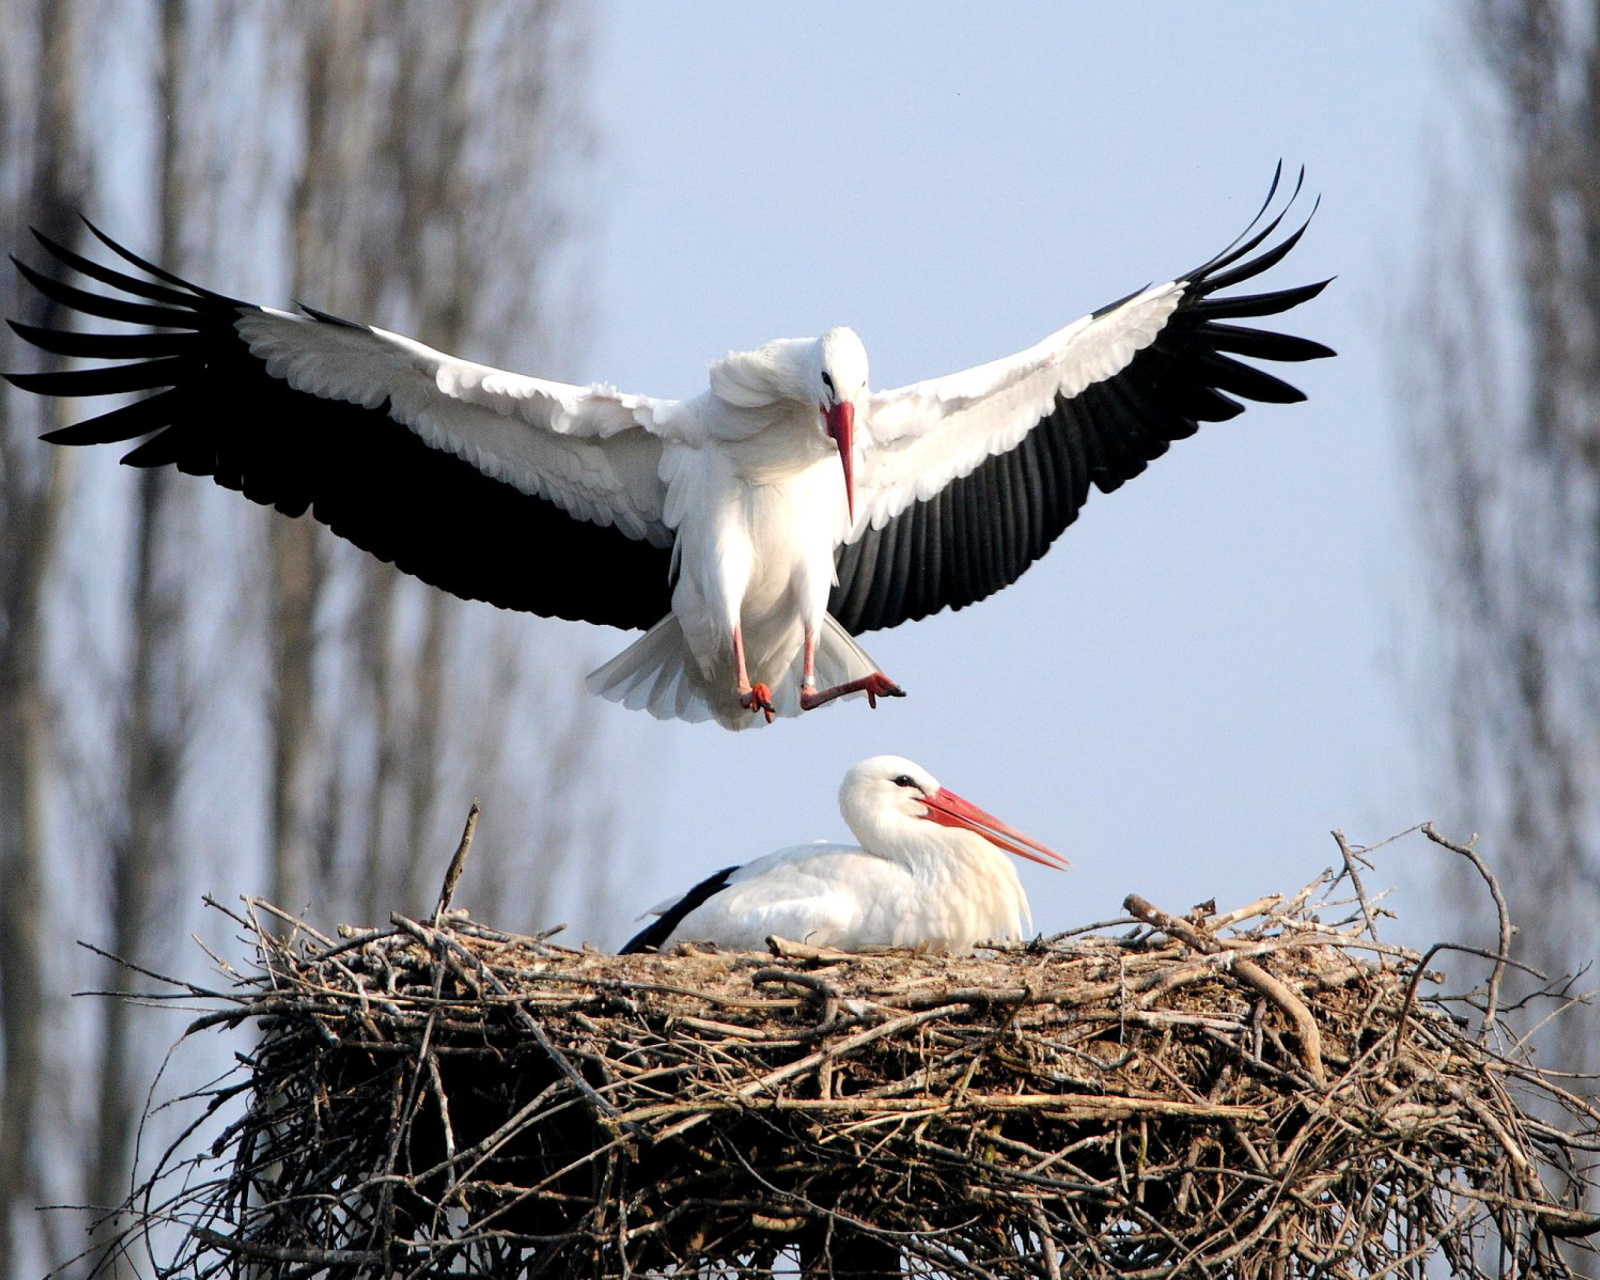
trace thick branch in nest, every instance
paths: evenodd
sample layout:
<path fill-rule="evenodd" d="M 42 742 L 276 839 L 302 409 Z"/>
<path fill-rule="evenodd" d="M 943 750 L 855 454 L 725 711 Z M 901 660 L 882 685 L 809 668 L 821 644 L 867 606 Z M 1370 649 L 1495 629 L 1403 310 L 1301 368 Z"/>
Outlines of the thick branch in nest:
<path fill-rule="evenodd" d="M 182 1223 L 186 1242 L 165 1273 L 619 1276 L 699 1268 L 701 1274 L 767 1273 L 785 1256 L 814 1274 L 911 1273 L 968 1277 L 1362 1276 L 1423 1273 L 1437 1254 L 1458 1274 L 1571 1275 L 1556 1237 L 1578 1237 L 1600 1225 L 1584 1212 L 1600 1112 L 1521 1055 L 1501 1052 L 1442 999 L 1417 997 L 1419 956 L 1371 937 L 1367 902 L 1337 926 L 1309 891 L 1220 915 L 1174 916 L 1133 895 L 1126 910 L 1150 927 L 1120 938 L 1076 936 L 959 959 L 915 955 L 841 956 L 775 940 L 774 955 L 601 956 L 497 932 L 441 910 L 431 925 L 397 917 L 390 928 L 294 943 L 244 917 L 259 949 L 259 973 L 195 1028 L 251 1022 L 261 1028 L 243 1113 L 216 1126 L 207 1151 L 171 1158 L 143 1201 L 147 1220 Z"/>

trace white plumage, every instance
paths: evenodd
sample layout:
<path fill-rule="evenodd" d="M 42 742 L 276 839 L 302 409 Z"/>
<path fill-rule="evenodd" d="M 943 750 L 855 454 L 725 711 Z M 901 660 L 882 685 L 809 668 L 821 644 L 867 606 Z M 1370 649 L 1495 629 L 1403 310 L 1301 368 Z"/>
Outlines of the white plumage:
<path fill-rule="evenodd" d="M 1322 284 L 1257 295 L 1218 295 L 1280 261 L 1305 227 L 1249 258 L 1281 224 L 1282 214 L 1190 274 L 1136 292 L 1013 356 L 894 390 L 871 390 L 866 349 L 853 330 L 838 327 L 815 339 L 780 339 L 711 363 L 707 390 L 684 402 L 528 377 L 460 359 L 408 338 L 306 309 L 301 315 L 255 306 L 197 288 L 102 240 L 157 281 L 126 275 L 40 238 L 59 262 L 128 296 L 91 293 L 21 265 L 35 287 L 69 311 L 161 329 L 136 335 L 16 326 L 24 338 L 56 354 L 126 363 L 10 377 L 19 386 L 53 396 L 158 393 L 45 437 L 69 445 L 147 438 L 124 461 L 205 474 L 294 516 L 308 510 L 342 536 L 452 593 L 536 613 L 648 630 L 588 680 L 594 693 L 655 714 L 742 728 L 848 696 L 901 693 L 852 637 L 976 601 L 1014 581 L 1076 517 L 1092 486 L 1112 491 L 1179 438 L 1241 411 L 1240 398 L 1285 402 L 1303 398 L 1296 389 L 1234 357 L 1296 361 L 1332 354 L 1319 344 L 1226 321 L 1275 314 L 1316 295 Z"/>
<path fill-rule="evenodd" d="M 728 949 L 761 949 L 769 936 L 848 950 L 881 947 L 907 947 L 961 954 L 983 941 L 1024 940 L 1032 931 L 1029 903 L 1014 868 L 1000 850 L 1060 869 L 1068 864 L 1057 854 L 946 789 L 917 764 L 898 756 L 879 756 L 858 763 L 847 773 L 839 793 L 840 810 L 860 846 L 821 842 L 785 849 L 713 875 L 686 894 L 651 909 L 657 920 L 625 945 L 623 952 L 664 949 L 681 942 L 711 942 Z"/>

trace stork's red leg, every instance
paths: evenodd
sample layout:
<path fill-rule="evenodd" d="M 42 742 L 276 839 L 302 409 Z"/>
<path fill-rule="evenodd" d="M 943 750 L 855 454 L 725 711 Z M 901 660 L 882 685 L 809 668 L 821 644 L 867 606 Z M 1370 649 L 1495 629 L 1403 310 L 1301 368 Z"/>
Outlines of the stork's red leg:
<path fill-rule="evenodd" d="M 802 710 L 810 709 L 806 702 L 807 698 L 816 696 L 815 679 L 815 638 L 810 625 L 806 624 L 804 630 L 803 673 L 801 696 Z"/>
<path fill-rule="evenodd" d="M 803 687 L 800 702 L 802 710 L 812 710 L 840 697 L 857 692 L 866 692 L 870 706 L 875 708 L 878 697 L 905 697 L 905 691 L 881 672 L 874 672 L 868 676 L 818 692 L 815 688 Z"/>
<path fill-rule="evenodd" d="M 812 710 L 840 697 L 856 692 L 867 692 L 870 707 L 876 708 L 877 697 L 904 697 L 904 691 L 881 672 L 819 692 L 815 686 L 815 637 L 808 626 L 805 633 L 803 678 L 800 702 L 802 710 Z"/>
<path fill-rule="evenodd" d="M 741 706 L 748 710 L 762 712 L 769 724 L 773 720 L 775 709 L 769 687 L 763 683 L 751 684 L 748 678 L 740 625 L 736 624 L 733 631 L 733 644 L 737 670 L 736 688 Z"/>

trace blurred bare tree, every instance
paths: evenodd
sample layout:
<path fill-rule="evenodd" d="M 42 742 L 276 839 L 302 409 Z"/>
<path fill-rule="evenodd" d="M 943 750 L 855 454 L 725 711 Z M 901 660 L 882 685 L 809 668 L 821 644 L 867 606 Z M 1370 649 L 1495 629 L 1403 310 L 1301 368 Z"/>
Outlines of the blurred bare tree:
<path fill-rule="evenodd" d="M 551 19 L 560 6 L 465 2 L 443 9 L 422 0 L 377 7 L 351 4 L 293 9 L 294 22 L 277 32 L 302 67 L 306 139 L 292 195 L 295 295 L 335 313 L 369 319 L 447 350 L 474 350 L 493 363 L 517 363 L 549 356 L 526 343 L 539 332 L 548 247 L 560 242 L 564 222 L 548 176 L 579 125 L 550 87 L 570 68 L 574 50 Z M 286 903 L 312 902 L 317 912 L 378 919 L 396 906 L 420 911 L 438 868 L 406 851 L 446 848 L 464 813 L 463 787 L 488 787 L 496 793 L 485 822 L 540 849 L 544 880 L 523 884 L 524 924 L 545 917 L 546 894 L 578 841 L 571 787 L 542 790 L 540 807 L 508 815 L 507 744 L 513 732 L 554 732 L 549 760 L 583 759 L 590 718 L 547 703 L 521 727 L 506 718 L 518 705 L 523 623 L 472 608 L 406 578 L 304 522 L 273 521 L 276 636 L 273 840 L 276 895 Z M 343 629 L 336 667 L 319 660 L 319 618 Z M 496 839 L 484 873 L 503 880 L 508 846 Z"/>
<path fill-rule="evenodd" d="M 114 1204 L 129 1186 L 135 1124 L 161 1049 L 143 1018 L 121 1001 L 65 1006 L 74 987 L 128 988 L 127 971 L 61 956 L 66 939 L 83 936 L 137 962 L 193 965 L 177 945 L 204 890 L 261 892 L 323 920 L 378 920 L 426 905 L 474 795 L 486 808 L 461 901 L 511 928 L 545 927 L 558 909 L 589 925 L 615 877 L 609 810 L 573 778 L 598 774 L 596 722 L 580 682 L 591 655 L 565 630 L 451 600 L 358 554 L 309 519 L 289 520 L 170 472 L 116 472 L 90 459 L 69 487 L 64 457 L 33 439 L 52 425 L 50 403 L 10 392 L 0 396 L 0 1036 L 0 1278 L 41 1273 L 83 1247 L 62 1216 L 28 1212 L 42 1201 Z M 582 109 L 588 32 L 583 0 L 212 2 L 0 0 L 0 210 L 16 247 L 30 225 L 81 249 L 77 212 L 130 211 L 147 229 L 110 228 L 193 279 L 248 296 L 295 297 L 483 360 L 569 375 L 574 343 L 555 281 L 575 218 L 573 182 L 592 144 Z M 50 323 L 5 271 L 0 292 L 7 316 Z M 0 368 L 43 367 L 8 331 L 0 335 Z M 110 523 L 110 541 L 73 549 L 64 534 L 83 522 Z"/>
<path fill-rule="evenodd" d="M 54 561 L 63 491 L 62 460 L 39 447 L 34 436 L 51 425 L 49 405 L 10 390 L 0 396 L 0 1033 L 4 1042 L 4 1092 L 0 1099 L 0 1276 L 15 1276 L 50 1250 L 46 1247 L 29 1256 L 18 1239 L 26 1230 L 26 1212 L 44 1198 L 39 1117 L 47 1076 L 45 1025 L 52 996 L 50 950 L 55 941 L 47 910 L 46 813 L 53 722 L 46 687 L 44 597 Z M 19 243 L 30 222 L 68 245 L 76 239 L 76 215 L 89 185 L 79 138 L 79 25 L 70 19 L 64 0 L 0 0 L 0 90 L 0 220 L 11 243 Z M 34 297 L 24 304 L 13 272 L 0 277 L 0 305 L 6 315 L 48 325 L 50 305 Z M 22 367 L 21 344 L 8 329 L 0 332 L 0 368 Z"/>
<path fill-rule="evenodd" d="M 1522 929 L 1516 944 L 1521 959 L 1553 974 L 1577 973 L 1600 958 L 1600 350 L 1600 3 L 1591 0 L 1479 0 L 1459 11 L 1487 75 L 1487 112 L 1499 128 L 1479 130 L 1472 179 L 1438 201 L 1427 287 L 1416 318 L 1424 353 L 1405 373 L 1436 604 L 1445 622 L 1450 776 L 1444 780 L 1458 821 L 1481 832 Z M 1564 1066 L 1600 1068 L 1600 1011 L 1591 1005 L 1558 1020 L 1548 1035 Z M 1597 986 L 1592 969 L 1576 989 Z"/>
<path fill-rule="evenodd" d="M 138 471 L 131 544 L 132 572 L 126 609 L 131 642 L 119 697 L 121 709 L 116 775 L 122 784 L 120 802 L 105 815 L 111 954 L 146 961 L 153 959 L 152 933 L 161 928 L 160 888 L 177 884 L 179 781 L 190 720 L 184 674 L 183 635 L 187 603 L 176 548 L 181 538 L 179 477 L 168 468 Z M 126 1194 L 134 1134 L 145 1090 L 149 1064 L 139 1059 L 131 1030 L 134 1008 L 128 999 L 140 978 L 120 963 L 107 966 L 105 989 L 116 994 L 103 1003 L 99 1086 L 86 1202 L 93 1206 L 115 1205 Z M 160 8 L 156 58 L 156 174 L 157 238 L 161 260 L 182 270 L 178 230 L 189 185 L 182 161 L 184 85 L 189 41 L 188 0 L 168 0 Z"/>

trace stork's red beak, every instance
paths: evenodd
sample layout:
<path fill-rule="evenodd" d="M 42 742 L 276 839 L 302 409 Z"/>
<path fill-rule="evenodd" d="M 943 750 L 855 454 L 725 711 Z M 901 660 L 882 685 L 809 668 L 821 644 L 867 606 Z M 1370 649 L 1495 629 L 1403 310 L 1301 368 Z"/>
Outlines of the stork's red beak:
<path fill-rule="evenodd" d="M 853 525 L 854 518 L 853 461 L 853 428 L 854 406 L 848 400 L 825 408 L 828 435 L 836 442 L 843 467 L 849 517 Z"/>
<path fill-rule="evenodd" d="M 1055 869 L 1065 869 L 1071 865 L 1065 858 L 1027 836 L 1008 824 L 946 789 L 942 788 L 922 800 L 927 809 L 922 817 L 937 824 L 973 831 L 1004 851 Z"/>

